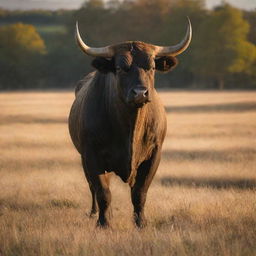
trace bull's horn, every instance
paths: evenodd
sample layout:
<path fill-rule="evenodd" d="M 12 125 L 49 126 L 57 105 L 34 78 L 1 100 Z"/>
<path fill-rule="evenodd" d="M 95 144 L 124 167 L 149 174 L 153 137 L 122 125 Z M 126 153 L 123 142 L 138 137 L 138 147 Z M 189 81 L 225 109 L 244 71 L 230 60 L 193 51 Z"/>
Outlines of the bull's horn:
<path fill-rule="evenodd" d="M 188 22 L 187 31 L 185 36 L 182 41 L 178 44 L 173 46 L 165 46 L 167 47 L 160 46 L 156 46 L 156 56 L 176 56 L 180 54 L 185 51 L 188 47 L 191 41 L 192 37 L 192 28 L 191 23 L 189 18 L 187 16 Z"/>
<path fill-rule="evenodd" d="M 82 51 L 88 55 L 98 57 L 102 57 L 109 58 L 113 56 L 114 54 L 114 53 L 110 46 L 103 47 L 97 48 L 93 48 L 86 45 L 83 41 L 80 35 L 79 29 L 78 26 L 78 22 L 76 22 L 76 30 L 75 37 L 78 44 Z"/>

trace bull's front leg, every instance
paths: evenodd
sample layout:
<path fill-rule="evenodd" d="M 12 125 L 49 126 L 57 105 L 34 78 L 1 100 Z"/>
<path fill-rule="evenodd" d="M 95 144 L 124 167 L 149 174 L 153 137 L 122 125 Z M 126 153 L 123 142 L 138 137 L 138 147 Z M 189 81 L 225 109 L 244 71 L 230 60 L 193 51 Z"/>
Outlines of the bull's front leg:
<path fill-rule="evenodd" d="M 86 168 L 85 160 L 82 156 L 82 163 L 85 175 L 86 178 L 89 186 L 92 198 L 92 202 L 91 209 L 89 216 L 89 217 L 93 217 L 97 214 L 98 208 L 96 198 L 96 193 L 94 188 L 91 182 L 88 172 Z"/>
<path fill-rule="evenodd" d="M 131 190 L 131 196 L 134 209 L 134 211 L 133 215 L 134 221 L 137 227 L 141 228 L 145 227 L 147 223 L 145 218 L 144 211 L 144 207 L 146 200 L 147 191 L 142 190 L 142 189 L 137 186 L 134 186 Z"/>
<path fill-rule="evenodd" d="M 97 226 L 100 227 L 108 227 L 109 225 L 109 220 L 110 214 L 111 208 L 110 210 L 111 197 L 111 193 L 109 187 L 109 177 L 105 174 L 101 174 L 99 175 L 95 175 L 92 179 L 92 183 L 96 192 L 96 196 L 99 210 L 99 214 L 97 222 Z"/>
<path fill-rule="evenodd" d="M 91 214 L 96 213 L 97 208 L 96 208 L 98 203 L 98 206 L 99 214 L 97 222 L 97 226 L 102 227 L 108 227 L 109 225 L 110 209 L 111 197 L 111 193 L 109 188 L 109 184 L 110 174 L 108 173 L 97 173 L 95 170 L 95 166 L 97 165 L 93 164 L 98 162 L 94 161 L 92 162 L 93 158 L 88 154 L 87 158 L 83 157 L 83 165 L 86 170 L 86 177 L 89 183 L 92 195 L 92 207 Z M 97 203 L 96 205 L 95 197 L 96 196 Z"/>
<path fill-rule="evenodd" d="M 134 185 L 131 189 L 131 197 L 134 209 L 134 221 L 137 227 L 141 228 L 145 227 L 147 223 L 145 217 L 144 212 L 144 208 L 146 200 L 147 192 L 150 185 L 154 176 L 159 165 L 160 160 L 161 152 L 160 150 L 156 150 L 152 155 L 150 159 L 143 162 L 139 167 L 137 171 L 137 173 L 136 180 Z"/>

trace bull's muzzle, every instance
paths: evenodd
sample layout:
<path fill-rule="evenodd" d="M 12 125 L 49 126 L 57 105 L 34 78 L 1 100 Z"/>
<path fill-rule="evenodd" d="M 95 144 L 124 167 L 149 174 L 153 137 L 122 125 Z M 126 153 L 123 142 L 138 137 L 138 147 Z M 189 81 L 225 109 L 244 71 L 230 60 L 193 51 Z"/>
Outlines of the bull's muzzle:
<path fill-rule="evenodd" d="M 145 103 L 149 102 L 149 93 L 147 88 L 140 86 L 142 87 L 138 87 L 131 89 L 129 97 L 129 103 L 130 103 L 139 107 L 144 105 Z"/>
<path fill-rule="evenodd" d="M 132 91 L 134 98 L 134 102 L 137 103 L 143 103 L 147 100 L 148 96 L 148 89 L 146 88 L 140 87 L 142 88 L 138 88 L 132 89 Z"/>

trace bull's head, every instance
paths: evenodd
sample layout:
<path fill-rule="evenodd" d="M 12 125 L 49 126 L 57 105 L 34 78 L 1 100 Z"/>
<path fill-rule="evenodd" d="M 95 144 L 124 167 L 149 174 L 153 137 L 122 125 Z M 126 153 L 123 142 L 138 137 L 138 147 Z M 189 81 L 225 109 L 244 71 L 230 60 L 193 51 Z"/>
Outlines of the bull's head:
<path fill-rule="evenodd" d="M 81 38 L 78 27 L 76 23 L 76 40 L 82 51 L 88 55 L 95 57 L 92 64 L 99 72 L 105 73 L 112 72 L 116 77 L 121 99 L 129 105 L 137 107 L 141 107 L 151 100 L 151 92 L 154 87 L 154 78 L 155 70 L 167 72 L 171 70 L 176 66 L 177 62 L 176 56 L 186 50 L 190 43 L 192 36 L 192 30 L 190 21 L 188 18 L 188 25 L 186 34 L 183 40 L 179 44 L 172 46 L 167 46 L 165 47 L 153 45 L 137 41 L 131 41 L 99 48 L 93 48 L 86 45 Z"/>

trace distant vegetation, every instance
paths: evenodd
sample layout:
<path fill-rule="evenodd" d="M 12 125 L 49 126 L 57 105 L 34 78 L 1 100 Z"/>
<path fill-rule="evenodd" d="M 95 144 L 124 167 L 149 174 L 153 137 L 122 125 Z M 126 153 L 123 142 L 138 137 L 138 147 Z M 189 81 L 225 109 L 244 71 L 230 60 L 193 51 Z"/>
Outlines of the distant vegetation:
<path fill-rule="evenodd" d="M 40 78 L 40 71 L 39 71 L 41 67 L 40 62 L 41 57 L 46 53 L 46 48 L 44 42 L 38 33 L 33 25 L 26 25 L 22 23 L 17 23 L 15 24 L 7 25 L 0 27 L 0 50 L 1 48 L 0 57 L 1 68 L 0 79 L 2 84 L 7 86 L 12 85 L 16 86 L 16 88 L 22 88 L 29 84 L 36 84 L 39 76 Z"/>
<path fill-rule="evenodd" d="M 76 81 L 80 79 L 91 70 L 90 64 L 91 58 L 84 56 L 78 49 L 74 40 L 74 24 L 78 19 L 83 38 L 91 46 L 101 46 L 126 40 L 139 40 L 160 45 L 169 45 L 178 43 L 185 33 L 186 23 L 186 16 L 190 17 L 193 27 L 193 39 L 189 50 L 179 57 L 180 64 L 173 72 L 157 78 L 157 86 L 162 87 L 175 88 L 226 89 L 230 88 L 243 89 L 256 89 L 256 11 L 242 11 L 224 3 L 213 10 L 206 10 L 204 0 L 178 0 L 174 1 L 166 0 L 141 0 L 127 1 L 112 0 L 105 3 L 101 0 L 87 0 L 79 10 L 63 11 L 45 11 L 41 10 L 27 11 L 9 11 L 0 9 L 0 63 L 1 67 L 0 80 L 0 89 L 60 88 L 68 88 L 73 87 Z M 29 38 L 35 38 L 41 42 L 41 46 L 36 51 L 32 50 L 33 54 L 23 51 L 23 42 L 18 38 L 22 28 L 23 38 L 28 37 L 27 48 L 35 42 Z"/>

